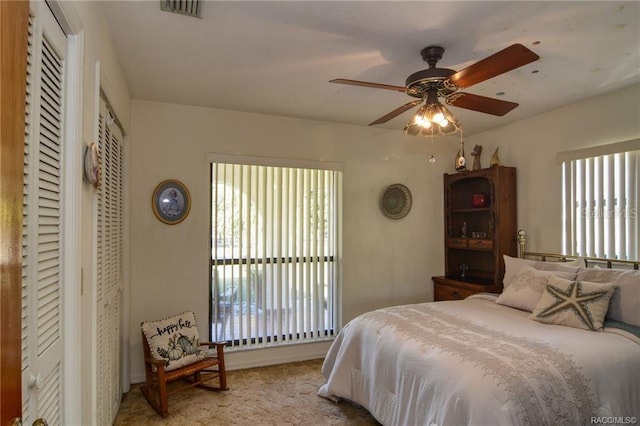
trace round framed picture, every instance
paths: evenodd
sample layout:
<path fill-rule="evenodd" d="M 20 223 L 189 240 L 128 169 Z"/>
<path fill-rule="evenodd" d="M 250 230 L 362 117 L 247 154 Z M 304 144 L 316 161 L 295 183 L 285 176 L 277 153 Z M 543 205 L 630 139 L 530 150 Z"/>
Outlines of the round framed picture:
<path fill-rule="evenodd" d="M 187 216 L 190 210 L 190 195 L 186 186 L 179 181 L 175 180 L 165 180 L 156 186 L 152 198 L 152 206 L 154 214 L 161 222 L 172 225 L 182 222 Z"/>

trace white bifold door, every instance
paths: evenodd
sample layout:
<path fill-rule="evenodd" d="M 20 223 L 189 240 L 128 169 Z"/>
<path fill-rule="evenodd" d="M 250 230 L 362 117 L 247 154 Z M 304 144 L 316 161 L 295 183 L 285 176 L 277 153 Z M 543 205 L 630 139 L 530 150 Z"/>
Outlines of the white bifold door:
<path fill-rule="evenodd" d="M 122 394 L 121 367 L 121 329 L 123 274 L 123 209 L 124 159 L 123 136 L 115 120 L 104 99 L 100 99 L 98 126 L 98 140 L 100 164 L 100 183 L 97 198 L 96 303 L 96 379 L 97 425 L 112 425 L 118 411 Z"/>
<path fill-rule="evenodd" d="M 66 38 L 44 1 L 31 2 L 29 33 L 26 108 L 24 184 L 22 315 L 22 378 L 23 424 L 30 425 L 38 418 L 43 418 L 51 425 L 63 424 L 64 396 L 62 382 L 63 368 L 62 297 L 64 278 L 62 251 L 64 242 L 61 237 L 64 225 L 62 221 L 63 192 L 62 187 L 64 166 L 63 157 L 65 134 L 64 126 Z"/>

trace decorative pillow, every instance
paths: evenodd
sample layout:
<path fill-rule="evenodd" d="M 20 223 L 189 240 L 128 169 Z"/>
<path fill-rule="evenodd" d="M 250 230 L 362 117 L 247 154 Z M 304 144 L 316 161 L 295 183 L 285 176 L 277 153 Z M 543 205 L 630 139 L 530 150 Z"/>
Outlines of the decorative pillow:
<path fill-rule="evenodd" d="M 556 276 L 570 280 L 575 278 L 575 272 L 549 271 L 544 271 L 538 270 L 529 265 L 523 265 L 511 281 L 509 286 L 505 288 L 500 296 L 496 299 L 496 303 L 527 311 L 532 312 L 536 306 L 548 284 L 548 280 L 550 276 Z"/>
<path fill-rule="evenodd" d="M 580 268 L 576 278 L 577 280 L 594 282 L 599 283 L 613 283 L 616 287 L 615 293 L 612 297 L 607 315 L 607 319 L 618 321 L 633 325 L 640 327 L 640 271 L 636 270 L 612 269 Z"/>
<path fill-rule="evenodd" d="M 505 267 L 505 272 L 503 280 L 503 288 L 507 288 L 522 266 L 528 265 L 538 270 L 572 272 L 576 274 L 580 266 L 585 266 L 585 261 L 582 257 L 570 262 L 545 262 L 511 257 L 506 255 L 503 255 Z"/>
<path fill-rule="evenodd" d="M 153 358 L 165 361 L 165 371 L 170 371 L 192 363 L 206 356 L 199 346 L 199 337 L 195 321 L 195 314 L 189 310 L 180 314 L 160 320 L 143 322 L 141 326 L 150 348 Z"/>
<path fill-rule="evenodd" d="M 602 330 L 604 319 L 606 315 L 611 297 L 616 287 L 610 284 L 594 283 L 582 281 L 573 281 L 551 276 L 548 285 L 533 312 L 528 318 L 544 323 L 561 325 L 596 331 Z"/>

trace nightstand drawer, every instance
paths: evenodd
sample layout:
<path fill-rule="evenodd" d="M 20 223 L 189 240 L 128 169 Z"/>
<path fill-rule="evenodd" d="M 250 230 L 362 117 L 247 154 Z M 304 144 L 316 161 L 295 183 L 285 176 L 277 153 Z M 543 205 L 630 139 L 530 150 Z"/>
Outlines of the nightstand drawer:
<path fill-rule="evenodd" d="M 476 291 L 450 286 L 440 284 L 436 283 L 434 287 L 434 301 L 451 300 L 461 300 L 471 295 L 476 293 Z"/>
<path fill-rule="evenodd" d="M 449 238 L 447 242 L 448 246 L 452 248 L 467 248 L 468 243 L 468 239 L 466 238 Z"/>
<path fill-rule="evenodd" d="M 487 250 L 493 249 L 493 240 L 487 239 L 470 239 L 468 242 L 468 247 L 474 249 L 489 249 Z"/>

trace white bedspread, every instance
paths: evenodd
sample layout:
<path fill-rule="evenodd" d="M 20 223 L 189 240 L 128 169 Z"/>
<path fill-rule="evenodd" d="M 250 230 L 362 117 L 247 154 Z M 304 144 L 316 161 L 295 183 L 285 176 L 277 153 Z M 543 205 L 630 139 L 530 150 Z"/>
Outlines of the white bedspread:
<path fill-rule="evenodd" d="M 619 417 L 629 425 L 634 417 L 640 422 L 640 340 L 627 333 L 596 332 L 561 326 L 541 324 L 527 318 L 529 313 L 502 306 L 480 296 L 461 301 L 441 302 L 392 307 L 364 314 L 347 324 L 336 338 L 324 361 L 323 370 L 327 383 L 320 388 L 319 395 L 335 400 L 346 398 L 364 406 L 384 425 L 564 425 L 593 424 L 593 418 Z"/>

